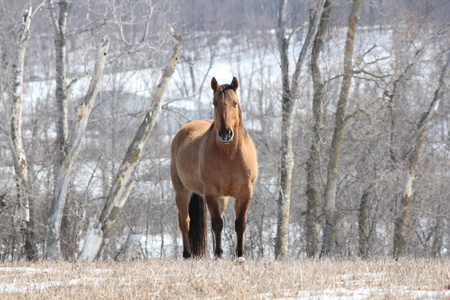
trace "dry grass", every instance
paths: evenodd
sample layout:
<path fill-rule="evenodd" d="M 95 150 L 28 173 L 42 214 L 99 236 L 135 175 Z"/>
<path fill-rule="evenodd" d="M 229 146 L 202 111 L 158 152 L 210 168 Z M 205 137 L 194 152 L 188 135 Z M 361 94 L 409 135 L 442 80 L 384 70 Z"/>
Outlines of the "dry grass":
<path fill-rule="evenodd" d="M 331 260 L 313 261 L 258 261 L 248 260 L 242 263 L 224 260 L 220 261 L 207 260 L 191 261 L 161 260 L 121 263 L 53 263 L 49 262 L 29 263 L 8 263 L 0 264 L 0 298 L 16 299 L 187 299 L 224 298 L 228 299 L 307 298 L 323 299 L 329 297 L 336 299 L 413 299 L 450 299 L 450 264 L 448 260 L 405 259 L 397 262 L 386 259 L 366 261 L 335 261 Z"/>

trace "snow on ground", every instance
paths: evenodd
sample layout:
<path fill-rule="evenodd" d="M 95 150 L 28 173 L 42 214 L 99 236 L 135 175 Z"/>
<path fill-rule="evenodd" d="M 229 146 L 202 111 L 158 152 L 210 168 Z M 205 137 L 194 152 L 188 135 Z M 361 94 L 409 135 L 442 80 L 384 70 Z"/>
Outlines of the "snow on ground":
<path fill-rule="evenodd" d="M 418 289 L 410 286 L 377 286 L 376 282 L 387 275 L 381 272 L 375 273 L 362 272 L 364 273 L 341 274 L 336 278 L 339 288 L 335 288 L 318 290 L 307 290 L 293 291 L 290 289 L 282 290 L 282 294 L 286 294 L 286 298 L 293 299 L 362 299 L 373 298 L 376 296 L 390 296 L 387 298 L 413 298 L 428 299 L 445 298 L 450 297 L 450 290 L 440 291 L 431 290 L 426 286 L 422 286 Z M 60 271 L 55 264 L 55 268 L 9 267 L 0 267 L 0 299 L 8 294 L 13 293 L 18 297 L 22 294 L 26 295 L 34 291 L 57 287 L 64 287 L 64 289 L 69 289 L 73 286 L 95 286 L 104 281 L 109 279 L 111 270 L 107 268 L 103 269 L 95 267 L 84 266 L 88 269 L 90 276 L 65 281 L 61 280 L 46 280 L 49 274 L 56 274 Z M 130 285 L 134 284 L 124 275 L 121 279 L 120 273 L 114 275 L 114 280 Z M 265 292 L 259 294 L 260 299 L 274 298 L 273 294 Z M 164 282 L 167 274 L 156 274 L 152 272 L 152 276 L 161 277 L 154 280 Z M 9 283 L 3 283 L 12 277 L 30 277 L 29 281 L 21 279 L 14 279 Z M 133 278 L 134 282 L 139 281 L 139 278 Z M 174 273 L 169 276 L 176 276 Z M 224 298 L 219 295 L 217 298 Z"/>

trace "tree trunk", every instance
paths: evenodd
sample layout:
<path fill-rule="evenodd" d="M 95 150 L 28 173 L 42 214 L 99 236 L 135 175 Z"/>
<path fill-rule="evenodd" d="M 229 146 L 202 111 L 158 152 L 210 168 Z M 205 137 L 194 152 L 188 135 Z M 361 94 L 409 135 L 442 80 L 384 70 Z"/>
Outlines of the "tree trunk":
<path fill-rule="evenodd" d="M 32 7 L 24 13 L 22 26 L 19 33 L 18 46 L 13 67 L 14 71 L 13 80 L 13 86 L 12 109 L 10 126 L 11 148 L 14 163 L 14 167 L 17 178 L 17 194 L 19 215 L 21 222 L 21 230 L 24 235 L 25 243 L 24 247 L 27 260 L 37 260 L 37 255 L 34 228 L 33 211 L 34 203 L 29 186 L 28 175 L 28 167 L 27 158 L 24 147 L 22 137 L 23 78 L 25 55 L 26 50 L 30 36 L 30 26 L 32 15 Z"/>
<path fill-rule="evenodd" d="M 147 113 L 127 151 L 122 163 L 118 170 L 114 181 L 107 197 L 106 202 L 97 225 L 102 230 L 92 231 L 90 232 L 97 235 L 96 239 L 92 238 L 91 240 L 96 241 L 101 239 L 102 243 L 94 245 L 90 245 L 87 238 L 80 257 L 85 261 L 90 261 L 99 256 L 104 240 L 117 221 L 131 191 L 134 184 L 130 179 L 135 166 L 142 154 L 144 146 L 160 112 L 163 98 L 175 69 L 175 67 L 181 54 L 181 37 L 177 34 L 173 32 L 176 43 L 169 61 L 163 72 L 161 79 L 153 95 L 152 105 Z M 86 250 L 90 251 L 89 256 Z"/>
<path fill-rule="evenodd" d="M 338 167 L 340 152 L 346 124 L 346 111 L 353 70 L 352 61 L 355 35 L 356 35 L 357 24 L 359 19 L 358 14 L 362 0 L 354 0 L 348 23 L 348 30 L 344 53 L 344 71 L 340 94 L 335 115 L 335 127 L 331 145 L 327 176 L 327 181 L 325 189 L 325 203 L 324 207 L 325 225 L 322 248 L 320 255 L 322 257 L 330 254 L 335 237 L 335 228 L 337 216 L 336 213 L 336 192 L 338 176 Z"/>
<path fill-rule="evenodd" d="M 359 248 L 359 256 L 364 259 L 368 258 L 368 237 L 369 239 L 368 230 L 368 215 L 369 201 L 371 194 L 372 184 L 366 189 L 365 189 L 361 197 L 361 200 L 359 208 L 358 223 Z"/>
<path fill-rule="evenodd" d="M 450 65 L 450 50 L 447 54 L 447 59 L 445 64 L 442 69 L 432 103 L 431 103 L 427 113 L 424 113 L 418 123 L 417 129 L 414 134 L 414 143 L 407 157 L 408 162 L 404 188 L 402 193 L 400 210 L 394 222 L 393 252 L 393 256 L 396 260 L 403 254 L 406 246 L 406 241 L 404 231 L 407 224 L 407 220 L 412 197 L 412 187 L 415 175 L 415 171 L 427 126 L 436 114 L 441 101 L 441 97 L 445 89 L 446 83 L 446 78 L 448 74 Z"/>
<path fill-rule="evenodd" d="M 442 219 L 440 218 L 438 218 L 434 230 L 433 235 L 434 235 L 432 244 L 431 249 L 431 256 L 435 258 L 439 258 L 440 256 L 440 251 L 442 244 L 441 226 Z"/>
<path fill-rule="evenodd" d="M 67 93 L 67 87 L 66 83 L 67 73 L 66 50 L 66 26 L 67 20 L 68 0 L 63 0 L 59 1 L 59 19 L 57 19 L 55 10 L 53 0 L 46 0 L 47 9 L 54 36 L 55 52 L 55 58 L 56 74 L 55 78 L 56 84 L 56 89 L 55 94 L 58 117 L 56 129 L 57 129 L 57 145 L 58 149 L 57 164 L 57 171 L 64 161 L 65 150 L 63 148 L 68 137 L 68 116 Z"/>
<path fill-rule="evenodd" d="M 84 242 L 83 248 L 80 257 L 81 261 L 92 261 L 96 257 L 97 253 L 100 248 L 103 241 L 103 233 L 101 229 L 101 224 L 96 221 L 90 221 Z"/>
<path fill-rule="evenodd" d="M 65 147 L 69 135 L 68 120 L 68 103 L 67 96 L 68 90 L 66 82 L 67 78 L 66 38 L 66 28 L 68 12 L 68 0 L 63 0 L 58 2 L 59 8 L 59 16 L 57 17 L 53 0 L 46 0 L 45 2 L 51 27 L 52 27 L 55 53 L 55 81 L 56 85 L 55 94 L 55 99 L 57 110 L 56 133 L 56 154 L 54 162 L 54 167 L 55 189 L 57 189 L 57 181 L 58 173 L 64 163 L 65 157 L 67 155 Z M 58 238 L 61 242 L 67 234 L 68 223 L 63 221 Z M 66 207 L 64 202 L 63 213 Z M 57 252 L 61 252 L 60 248 Z"/>
<path fill-rule="evenodd" d="M 288 48 L 289 44 L 285 34 L 286 26 L 286 14 L 287 0 L 280 0 L 278 27 L 278 45 L 280 53 L 282 78 L 282 128 L 281 155 L 279 172 L 280 180 L 280 188 L 278 202 L 278 208 L 277 229 L 275 249 L 275 258 L 285 258 L 287 255 L 288 230 L 289 222 L 290 197 L 291 189 L 291 179 L 294 161 L 292 150 L 292 126 L 289 124 L 293 122 L 292 112 L 294 103 L 292 99 L 289 98 L 290 94 Z"/>
<path fill-rule="evenodd" d="M 292 146 L 292 135 L 295 116 L 295 107 L 298 94 L 301 68 L 303 64 L 310 42 L 316 34 L 318 21 L 321 17 L 325 0 L 319 0 L 315 16 L 309 27 L 308 33 L 298 58 L 292 79 L 290 82 L 289 69 L 289 45 L 292 34 L 286 37 L 286 16 L 287 0 L 280 0 L 279 5 L 278 30 L 278 44 L 280 56 L 282 79 L 282 124 L 279 175 L 279 188 L 277 224 L 277 229 L 275 245 L 275 258 L 280 259 L 287 258 L 288 244 L 289 214 L 291 198 L 292 175 L 294 166 L 294 156 Z M 293 33 L 299 30 L 302 27 L 298 27 Z"/>
<path fill-rule="evenodd" d="M 101 40 L 96 59 L 94 71 L 90 83 L 89 87 L 83 102 L 76 108 L 76 121 L 72 133 L 64 146 L 64 159 L 60 167 L 56 181 L 55 196 L 53 201 L 48 224 L 48 251 L 47 255 L 50 260 L 59 260 L 61 256 L 60 241 L 60 231 L 62 218 L 66 200 L 67 191 L 71 170 L 80 150 L 85 134 L 88 122 L 98 91 L 104 68 L 106 61 L 106 55 L 109 48 L 109 38 L 105 35 Z"/>
<path fill-rule="evenodd" d="M 322 78 L 319 66 L 319 58 L 322 48 L 326 31 L 328 27 L 330 11 L 330 1 L 326 1 L 321 19 L 318 33 L 314 40 L 311 57 L 311 72 L 314 85 L 314 92 L 312 104 L 313 126 L 313 134 L 310 149 L 310 155 L 307 161 L 306 167 L 307 175 L 307 187 L 306 191 L 307 199 L 306 220 L 305 224 L 306 240 L 306 251 L 308 259 L 316 257 L 318 246 L 316 222 L 317 218 L 317 207 L 319 202 L 318 191 L 318 181 L 317 177 L 320 170 L 320 158 L 321 136 L 321 131 L 323 120 L 323 96 L 324 82 Z"/>
<path fill-rule="evenodd" d="M 124 245 L 118 254 L 115 258 L 115 260 L 120 262 L 127 261 L 131 261 L 135 259 L 137 257 L 139 244 L 139 239 L 141 238 L 141 234 L 135 233 L 137 232 L 130 231 L 127 237 L 126 241 Z"/>

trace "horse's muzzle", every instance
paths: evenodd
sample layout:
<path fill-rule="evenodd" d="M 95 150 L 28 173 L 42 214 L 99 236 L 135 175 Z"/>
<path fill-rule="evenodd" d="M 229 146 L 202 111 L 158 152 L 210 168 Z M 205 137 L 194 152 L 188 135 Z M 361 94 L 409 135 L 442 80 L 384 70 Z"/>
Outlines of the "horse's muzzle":
<path fill-rule="evenodd" d="M 232 130 L 226 130 L 225 132 L 221 130 L 219 131 L 218 132 L 219 137 L 221 141 L 221 142 L 225 144 L 230 143 L 233 141 L 234 134 Z"/>

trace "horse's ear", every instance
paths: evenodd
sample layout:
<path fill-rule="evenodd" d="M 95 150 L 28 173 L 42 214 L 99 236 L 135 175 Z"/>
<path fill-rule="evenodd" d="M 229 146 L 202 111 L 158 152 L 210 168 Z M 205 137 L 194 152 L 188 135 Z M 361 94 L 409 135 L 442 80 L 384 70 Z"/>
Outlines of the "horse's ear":
<path fill-rule="evenodd" d="M 219 85 L 215 77 L 213 77 L 211 83 L 211 87 L 214 92 L 219 88 Z"/>
<path fill-rule="evenodd" d="M 233 77 L 233 79 L 231 83 L 231 85 L 232 89 L 236 91 L 239 85 L 238 79 L 235 77 Z"/>

